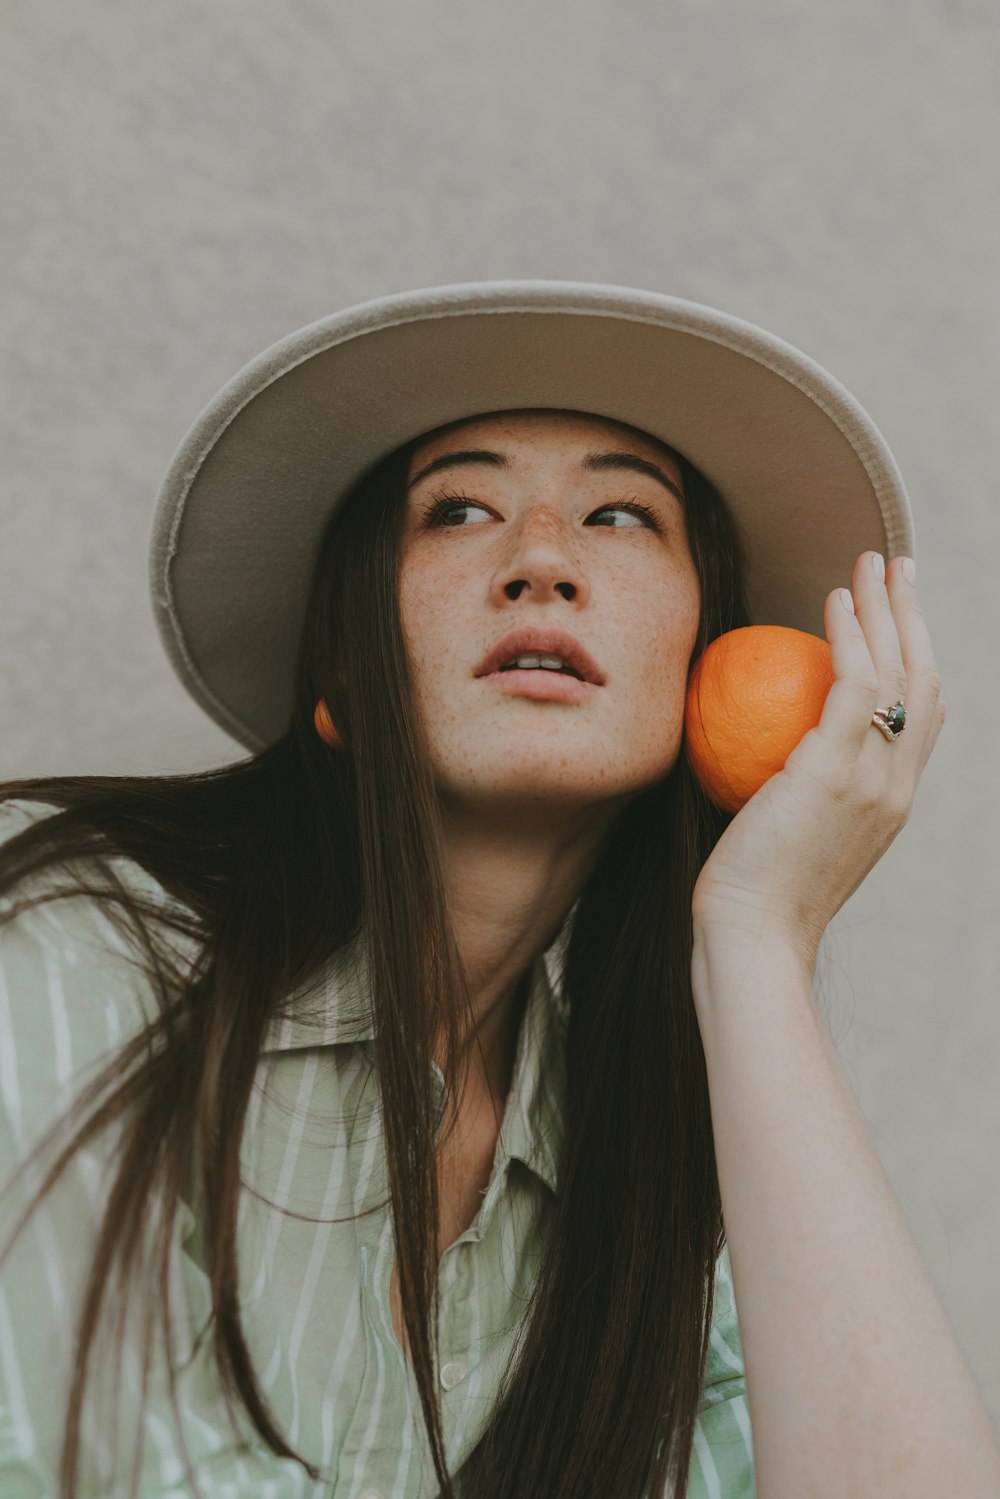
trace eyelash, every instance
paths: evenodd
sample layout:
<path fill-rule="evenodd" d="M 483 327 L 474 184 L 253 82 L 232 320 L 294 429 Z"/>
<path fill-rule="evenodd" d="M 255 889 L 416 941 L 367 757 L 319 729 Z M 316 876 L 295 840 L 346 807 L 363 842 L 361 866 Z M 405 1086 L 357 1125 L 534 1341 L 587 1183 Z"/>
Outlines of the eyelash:
<path fill-rule="evenodd" d="M 445 490 L 435 492 L 428 503 L 420 509 L 425 525 L 434 526 L 442 513 L 453 505 L 474 504 L 480 503 L 471 500 L 463 493 Z M 629 501 L 609 504 L 601 507 L 593 513 L 598 514 L 608 510 L 622 509 L 637 513 L 643 517 L 649 528 L 659 531 L 661 527 L 656 511 L 651 507 L 639 501 Z"/>

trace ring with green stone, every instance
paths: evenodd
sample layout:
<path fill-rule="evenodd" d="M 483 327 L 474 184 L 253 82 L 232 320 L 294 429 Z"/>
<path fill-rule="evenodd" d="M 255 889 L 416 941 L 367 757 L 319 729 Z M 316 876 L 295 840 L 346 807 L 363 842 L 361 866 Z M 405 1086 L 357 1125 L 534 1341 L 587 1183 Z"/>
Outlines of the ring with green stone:
<path fill-rule="evenodd" d="M 895 741 L 905 728 L 906 719 L 904 707 L 902 701 L 897 701 L 889 710 L 876 710 L 872 718 L 872 724 L 877 727 L 890 742 Z"/>

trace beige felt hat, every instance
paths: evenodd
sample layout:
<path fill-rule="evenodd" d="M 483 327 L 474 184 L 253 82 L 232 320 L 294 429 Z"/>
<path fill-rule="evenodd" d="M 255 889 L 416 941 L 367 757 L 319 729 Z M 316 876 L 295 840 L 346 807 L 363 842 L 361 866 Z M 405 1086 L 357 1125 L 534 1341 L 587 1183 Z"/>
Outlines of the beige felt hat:
<path fill-rule="evenodd" d="M 170 464 L 157 499 L 150 540 L 150 583 L 156 621 L 169 658 L 187 690 L 213 720 L 250 750 L 263 749 L 285 733 L 291 708 L 294 665 L 312 571 L 327 519 L 366 470 L 404 442 L 447 421 L 511 408 L 548 407 L 587 412 L 629 423 L 679 450 L 720 490 L 744 538 L 748 562 L 748 599 L 753 622 L 785 624 L 825 637 L 822 605 L 831 588 L 848 583 L 861 551 L 915 555 L 912 515 L 898 467 L 871 417 L 836 379 L 802 352 L 753 324 L 699 303 L 628 287 L 565 281 L 515 280 L 445 285 L 390 295 L 347 308 L 299 329 L 258 355 L 220 390 L 189 429 Z"/>

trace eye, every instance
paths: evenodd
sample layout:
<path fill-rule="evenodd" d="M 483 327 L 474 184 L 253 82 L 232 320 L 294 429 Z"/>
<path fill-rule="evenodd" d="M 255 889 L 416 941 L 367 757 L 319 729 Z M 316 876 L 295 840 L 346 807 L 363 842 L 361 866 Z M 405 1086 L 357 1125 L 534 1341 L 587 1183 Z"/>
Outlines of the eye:
<path fill-rule="evenodd" d="M 461 518 L 461 512 L 477 509 L 487 514 L 484 507 L 460 494 L 445 492 L 436 492 L 429 504 L 422 508 L 422 514 L 425 525 L 429 527 L 444 527 L 455 528 L 464 526 L 465 522 Z"/>
<path fill-rule="evenodd" d="M 636 501 L 605 506 L 594 512 L 592 517 L 588 518 L 587 524 L 607 524 L 600 521 L 594 521 L 593 516 L 598 516 L 618 513 L 635 515 L 639 518 L 623 526 L 613 522 L 610 527 L 617 529 L 645 526 L 654 530 L 660 530 L 659 520 L 655 511 L 651 507 Z"/>
<path fill-rule="evenodd" d="M 486 518 L 490 512 L 479 502 L 470 500 L 462 492 L 436 491 L 421 511 L 424 525 L 428 528 L 466 528 L 470 522 L 462 516 L 479 511 L 481 518 Z M 652 507 L 635 500 L 605 506 L 592 513 L 585 523 L 603 525 L 612 529 L 634 529 L 644 526 L 655 531 L 661 530 L 658 514 Z M 624 522 L 606 521 L 594 518 L 616 514 L 634 517 Z"/>

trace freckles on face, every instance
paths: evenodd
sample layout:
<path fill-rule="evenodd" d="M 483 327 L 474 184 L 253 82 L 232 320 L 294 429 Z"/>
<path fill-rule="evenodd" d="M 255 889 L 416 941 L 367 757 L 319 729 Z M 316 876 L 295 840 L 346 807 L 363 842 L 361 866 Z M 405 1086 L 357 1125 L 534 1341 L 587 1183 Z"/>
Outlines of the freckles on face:
<path fill-rule="evenodd" d="M 467 675 L 469 669 L 470 633 L 476 613 L 476 601 L 482 591 L 477 574 L 457 552 L 449 556 L 445 550 L 416 546 L 405 559 L 400 571 L 400 609 L 404 638 L 418 702 L 424 701 L 428 693 L 442 692 L 448 680 Z"/>
<path fill-rule="evenodd" d="M 400 604 L 416 708 L 439 786 L 500 796 L 515 790 L 540 796 L 599 797 L 637 791 L 669 774 L 681 749 L 686 678 L 698 628 L 700 594 L 694 569 L 674 562 L 637 568 L 635 558 L 625 558 L 592 577 L 587 609 L 579 614 L 560 613 L 557 624 L 581 640 L 606 678 L 594 697 L 580 706 L 510 696 L 474 677 L 486 652 L 512 627 L 534 617 L 527 610 L 499 616 L 490 610 L 482 573 L 455 553 L 447 556 L 416 547 L 401 577 Z"/>
<path fill-rule="evenodd" d="M 643 779 L 656 779 L 671 768 L 680 749 L 687 678 L 699 622 L 700 588 L 693 562 L 687 557 L 659 556 L 647 567 L 635 567 L 633 558 L 622 559 L 621 565 L 611 567 L 603 580 L 602 632 L 606 641 L 606 656 L 615 668 L 608 681 L 615 691 L 616 741 L 623 759 L 630 755 L 643 769 Z"/>
<path fill-rule="evenodd" d="M 686 538 L 682 506 L 660 487 L 616 472 L 578 478 L 580 456 L 609 443 L 607 426 L 517 426 L 453 438 L 451 448 L 489 445 L 513 457 L 512 472 L 447 475 L 453 499 L 447 525 L 427 520 L 438 485 L 420 485 L 406 513 L 400 551 L 399 606 L 415 702 L 438 784 L 467 794 L 602 797 L 640 789 L 669 773 L 681 746 L 685 686 L 699 620 L 700 586 Z M 574 636 L 596 661 L 605 680 L 587 699 L 571 703 L 532 699 L 475 674 L 484 657 L 512 628 L 555 628 Z M 640 518 L 644 503 L 656 524 Z"/>

